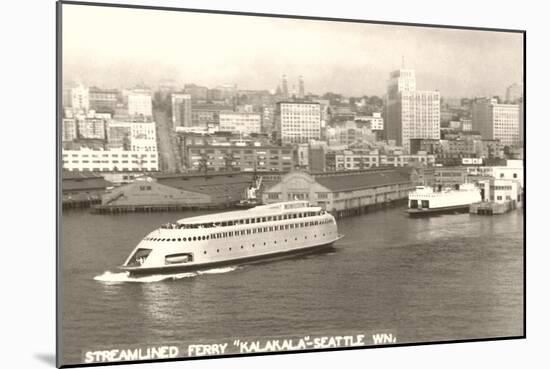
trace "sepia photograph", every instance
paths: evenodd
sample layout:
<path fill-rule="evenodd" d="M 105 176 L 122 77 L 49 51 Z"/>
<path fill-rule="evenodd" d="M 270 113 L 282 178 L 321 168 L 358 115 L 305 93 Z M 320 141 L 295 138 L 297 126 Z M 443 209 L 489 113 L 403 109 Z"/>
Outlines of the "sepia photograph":
<path fill-rule="evenodd" d="M 525 338 L 525 30 L 389 22 L 384 20 L 321 18 L 306 14 L 286 15 L 57 1 L 57 367 L 64 367 L 370 348 Z"/>

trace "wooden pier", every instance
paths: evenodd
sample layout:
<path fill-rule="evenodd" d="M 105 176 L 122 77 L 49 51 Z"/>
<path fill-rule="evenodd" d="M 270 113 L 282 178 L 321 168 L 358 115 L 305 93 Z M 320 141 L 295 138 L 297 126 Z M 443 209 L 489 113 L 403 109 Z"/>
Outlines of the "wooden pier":
<path fill-rule="evenodd" d="M 222 203 L 224 204 L 211 204 L 193 205 L 185 204 L 141 205 L 93 205 L 90 211 L 94 214 L 113 214 L 136 213 L 166 212 L 194 211 L 201 210 L 217 210 L 230 209 L 235 207 L 235 204 Z"/>
<path fill-rule="evenodd" d="M 336 219 L 347 217 L 360 215 L 382 209 L 395 207 L 400 206 L 407 204 L 408 199 L 397 199 L 394 200 L 376 203 L 340 210 L 336 211 L 332 211 L 329 213 L 333 214 Z"/>

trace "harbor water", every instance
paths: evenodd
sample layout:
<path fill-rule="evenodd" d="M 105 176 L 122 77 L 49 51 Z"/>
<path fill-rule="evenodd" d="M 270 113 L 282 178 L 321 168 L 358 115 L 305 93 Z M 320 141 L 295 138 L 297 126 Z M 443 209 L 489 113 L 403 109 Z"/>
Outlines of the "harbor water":
<path fill-rule="evenodd" d="M 135 280 L 116 270 L 143 236 L 161 224 L 205 212 L 131 213 L 120 215 L 94 215 L 85 210 L 66 211 L 63 216 L 61 255 L 62 363 L 81 364 L 83 351 L 174 343 L 183 344 L 227 342 L 236 339 L 270 339 L 276 337 L 300 337 L 310 335 L 340 335 L 362 333 L 389 332 L 395 335 L 398 343 L 439 341 L 523 335 L 523 209 L 492 217 L 467 214 L 453 214 L 410 219 L 402 206 L 338 220 L 339 232 L 346 235 L 328 252 L 259 264 L 229 267 L 165 277 L 155 276 Z"/>

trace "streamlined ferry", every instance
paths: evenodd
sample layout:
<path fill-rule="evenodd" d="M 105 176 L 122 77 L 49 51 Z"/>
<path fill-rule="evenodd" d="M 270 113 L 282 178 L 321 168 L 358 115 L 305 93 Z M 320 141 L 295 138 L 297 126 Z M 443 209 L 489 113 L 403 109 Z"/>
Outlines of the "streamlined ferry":
<path fill-rule="evenodd" d="M 330 246 L 343 236 L 338 234 L 335 218 L 320 207 L 312 206 L 306 201 L 292 201 L 258 206 L 250 209 L 219 213 L 181 219 L 175 223 L 166 224 L 148 234 L 135 248 L 120 268 L 133 275 L 175 273 L 198 270 L 225 265 L 233 265 L 267 259 L 281 258 L 296 254 L 310 253 Z"/>
<path fill-rule="evenodd" d="M 409 201 L 408 211 L 409 215 L 418 215 L 442 212 L 468 210 L 470 205 L 482 201 L 480 190 L 473 184 L 467 183 L 459 186 L 459 189 L 444 189 L 441 191 L 435 191 L 430 187 L 418 186 L 415 191 L 411 192 L 408 197 Z"/>

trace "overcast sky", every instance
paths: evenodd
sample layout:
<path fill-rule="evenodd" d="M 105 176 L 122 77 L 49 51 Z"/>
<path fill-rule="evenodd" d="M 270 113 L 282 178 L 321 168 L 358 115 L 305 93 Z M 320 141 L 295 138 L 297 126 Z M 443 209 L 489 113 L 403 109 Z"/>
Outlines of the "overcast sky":
<path fill-rule="evenodd" d="M 298 75 L 303 75 L 307 91 L 320 94 L 330 91 L 354 96 L 384 94 L 389 73 L 400 67 L 403 55 L 407 68 L 416 69 L 418 90 L 440 90 L 443 96 L 470 96 L 504 95 L 506 87 L 513 83 L 521 83 L 523 79 L 523 57 L 522 34 L 495 32 L 302 20 L 100 7 L 64 4 L 63 9 L 63 60 L 64 78 L 102 87 L 132 87 L 141 82 L 155 87 L 161 78 L 175 79 L 179 84 L 192 83 L 213 87 L 222 84 L 237 84 L 240 89 L 275 89 L 280 82 L 281 74 L 287 74 L 290 87 L 297 83 Z"/>

